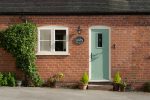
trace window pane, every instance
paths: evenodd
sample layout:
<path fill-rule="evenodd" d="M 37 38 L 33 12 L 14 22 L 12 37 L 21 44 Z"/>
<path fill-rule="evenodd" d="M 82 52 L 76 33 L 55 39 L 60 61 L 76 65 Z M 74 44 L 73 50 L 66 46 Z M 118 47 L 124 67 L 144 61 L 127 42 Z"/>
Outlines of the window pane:
<path fill-rule="evenodd" d="M 40 40 L 51 40 L 51 30 L 40 30 Z"/>
<path fill-rule="evenodd" d="M 66 41 L 55 41 L 55 51 L 66 51 Z"/>
<path fill-rule="evenodd" d="M 66 40 L 66 30 L 55 30 L 55 40 Z"/>
<path fill-rule="evenodd" d="M 98 36 L 98 47 L 102 47 L 102 34 L 99 33 Z"/>
<path fill-rule="evenodd" d="M 51 47 L 51 41 L 40 41 L 40 51 L 50 51 Z"/>

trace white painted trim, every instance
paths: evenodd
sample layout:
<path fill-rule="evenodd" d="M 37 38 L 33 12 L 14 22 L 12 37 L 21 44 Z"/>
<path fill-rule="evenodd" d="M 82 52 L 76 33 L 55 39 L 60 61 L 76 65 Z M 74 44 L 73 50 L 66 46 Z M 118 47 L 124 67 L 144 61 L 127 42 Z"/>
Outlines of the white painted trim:
<path fill-rule="evenodd" d="M 89 81 L 91 81 L 91 28 L 89 28 Z"/>
<path fill-rule="evenodd" d="M 89 29 L 89 81 L 92 82 L 101 82 L 108 81 L 112 81 L 111 76 L 111 28 L 107 26 L 91 26 Z M 109 80 L 91 80 L 91 56 L 90 58 L 91 54 L 91 30 L 94 29 L 108 29 L 109 31 Z"/>
<path fill-rule="evenodd" d="M 68 27 L 62 26 L 41 26 L 37 28 L 40 29 L 63 29 Z"/>
<path fill-rule="evenodd" d="M 106 26 L 91 26 L 90 29 L 110 29 L 110 27 Z"/>
<path fill-rule="evenodd" d="M 90 80 L 90 82 L 113 82 L 110 80 Z"/>
<path fill-rule="evenodd" d="M 66 55 L 66 56 L 71 54 L 64 52 L 62 52 L 50 53 L 48 52 L 37 52 L 36 55 Z"/>
<path fill-rule="evenodd" d="M 38 50 L 36 55 L 70 55 L 69 52 L 69 38 L 68 27 L 60 26 L 40 26 L 42 27 L 38 27 Z M 46 30 L 50 30 L 51 32 L 51 51 L 47 52 L 49 51 L 40 51 L 40 30 L 42 30 L 42 29 Z M 61 51 L 63 52 L 59 51 L 55 51 L 55 30 L 66 30 L 66 51 Z"/>

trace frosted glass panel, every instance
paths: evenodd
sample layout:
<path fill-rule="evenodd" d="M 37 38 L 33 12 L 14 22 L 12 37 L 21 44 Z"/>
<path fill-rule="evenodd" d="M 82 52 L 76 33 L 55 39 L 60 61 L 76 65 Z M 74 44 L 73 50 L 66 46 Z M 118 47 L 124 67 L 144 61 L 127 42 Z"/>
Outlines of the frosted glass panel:
<path fill-rule="evenodd" d="M 51 30 L 40 30 L 40 40 L 51 40 Z"/>
<path fill-rule="evenodd" d="M 49 45 L 51 45 L 51 41 L 40 41 L 40 51 L 50 51 L 51 50 L 51 46 Z"/>

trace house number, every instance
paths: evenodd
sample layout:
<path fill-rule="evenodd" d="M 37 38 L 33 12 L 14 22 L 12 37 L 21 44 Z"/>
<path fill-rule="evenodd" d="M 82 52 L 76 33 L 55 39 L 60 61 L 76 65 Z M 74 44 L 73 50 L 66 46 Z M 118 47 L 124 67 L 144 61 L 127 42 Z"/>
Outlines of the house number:
<path fill-rule="evenodd" d="M 81 36 L 77 36 L 75 39 L 75 43 L 79 45 L 83 43 L 84 42 L 84 38 Z"/>

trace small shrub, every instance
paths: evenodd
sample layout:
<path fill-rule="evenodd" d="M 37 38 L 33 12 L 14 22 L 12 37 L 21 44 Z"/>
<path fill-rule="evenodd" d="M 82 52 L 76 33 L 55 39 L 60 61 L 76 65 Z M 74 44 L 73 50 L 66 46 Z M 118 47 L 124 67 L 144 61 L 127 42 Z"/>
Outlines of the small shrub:
<path fill-rule="evenodd" d="M 145 92 L 150 92 L 150 81 L 145 83 L 143 88 Z"/>
<path fill-rule="evenodd" d="M 49 78 L 47 82 L 47 85 L 51 87 L 56 87 L 56 83 L 60 81 L 64 76 L 64 74 L 63 73 L 59 73 Z"/>
<path fill-rule="evenodd" d="M 121 83 L 121 79 L 119 71 L 115 74 L 114 79 L 114 83 L 116 83 L 120 84 Z"/>
<path fill-rule="evenodd" d="M 126 82 L 122 81 L 119 85 L 120 91 L 125 91 L 127 85 Z"/>
<path fill-rule="evenodd" d="M 113 82 L 113 91 L 119 91 L 120 86 L 121 82 L 121 79 L 119 71 L 115 74 Z"/>
<path fill-rule="evenodd" d="M 2 86 L 8 86 L 7 75 L 5 72 L 3 75 L 3 82 Z"/>
<path fill-rule="evenodd" d="M 8 86 L 15 86 L 16 84 L 15 75 L 9 72 L 7 75 L 7 78 Z"/>
<path fill-rule="evenodd" d="M 4 85 L 3 84 L 3 75 L 0 71 L 0 86 Z"/>
<path fill-rule="evenodd" d="M 88 79 L 88 74 L 85 72 L 82 77 L 80 81 L 82 84 L 88 84 L 89 78 Z"/>
<path fill-rule="evenodd" d="M 63 73 L 59 73 L 49 78 L 49 81 L 53 82 L 57 82 L 61 80 L 64 76 Z"/>
<path fill-rule="evenodd" d="M 15 86 L 16 85 L 16 81 L 15 76 L 14 74 L 9 72 L 10 73 L 0 73 L 0 86 Z"/>

